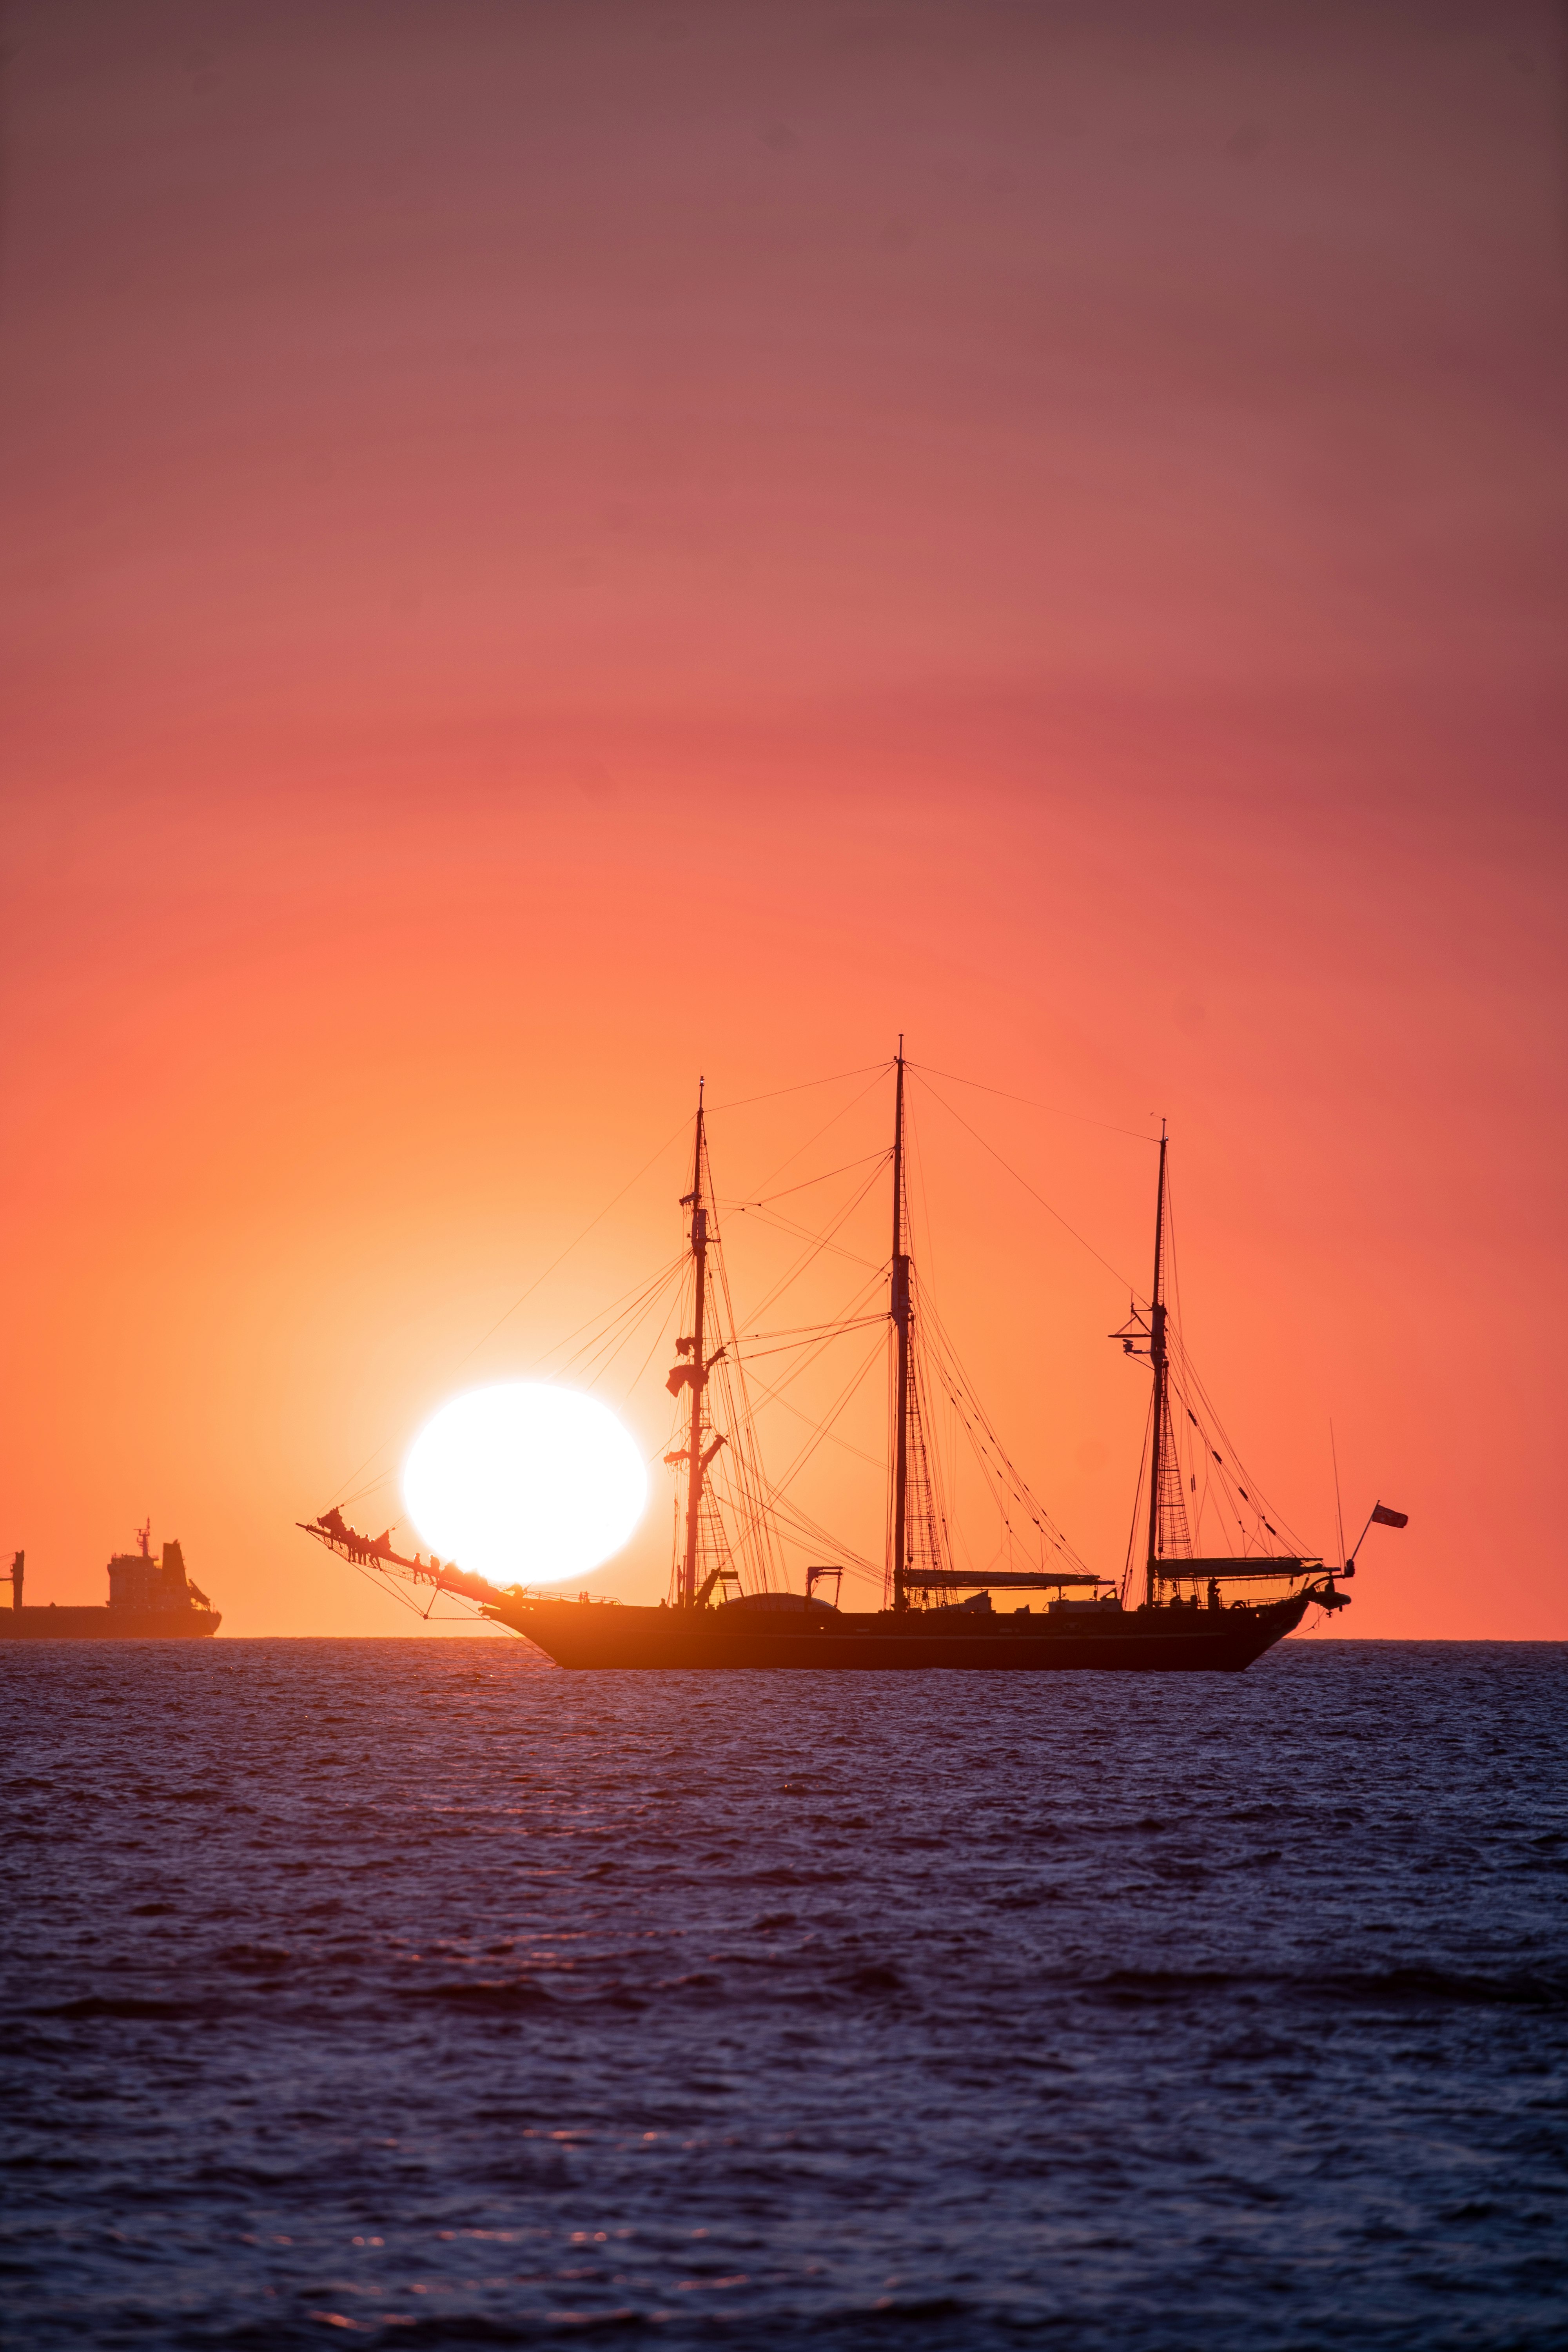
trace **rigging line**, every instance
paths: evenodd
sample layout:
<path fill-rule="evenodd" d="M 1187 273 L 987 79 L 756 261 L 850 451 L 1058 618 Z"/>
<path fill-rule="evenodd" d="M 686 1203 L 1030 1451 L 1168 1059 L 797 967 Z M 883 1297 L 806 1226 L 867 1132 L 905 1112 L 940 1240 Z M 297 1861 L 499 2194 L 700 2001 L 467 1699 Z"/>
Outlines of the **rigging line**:
<path fill-rule="evenodd" d="M 892 1066 L 888 1061 L 876 1065 L 860 1066 L 854 1069 L 730 1102 L 708 1106 L 709 1116 L 717 1111 L 728 1111 L 760 1102 L 779 1098 L 784 1096 L 847 1080 L 871 1071 L 880 1076 Z"/>
<path fill-rule="evenodd" d="M 906 1107 L 907 1162 L 906 1167 L 906 1196 L 909 1191 L 909 1171 L 912 1166 L 925 1230 L 926 1243 L 924 1264 L 935 1274 L 935 1256 L 930 1210 L 917 1125 L 910 1107 Z M 913 1219 L 910 1212 L 911 1241 Z"/>
<path fill-rule="evenodd" d="M 534 1364 L 542 1364 L 574 1341 L 590 1334 L 583 1345 L 591 1345 L 592 1335 L 612 1330 L 623 1315 L 634 1312 L 640 1304 L 682 1270 L 688 1259 L 684 1250 L 655 1274 L 632 1287 L 584 1321 L 533 1360 Z"/>
<path fill-rule="evenodd" d="M 857 1300 L 868 1293 L 871 1285 L 863 1285 L 839 1316 L 814 1325 L 732 1334 L 736 1346 L 748 1346 L 760 1340 L 772 1343 L 797 1339 L 802 1341 L 846 1327 L 843 1318 L 849 1314 Z M 879 1267 L 875 1270 L 879 1287 L 885 1277 L 885 1268 Z M 885 1311 L 879 1319 L 886 1319 Z"/>
<path fill-rule="evenodd" d="M 400 1589 L 401 1580 L 370 1569 L 349 1555 L 339 1553 L 337 1557 L 343 1558 L 379 1590 L 392 1597 L 399 1604 L 424 1620 L 427 1612 L 412 1595 Z"/>
<path fill-rule="evenodd" d="M 819 1236 L 812 1236 L 812 1245 L 800 1255 L 743 1319 L 754 1324 L 769 1307 L 780 1298 L 822 1250 L 834 1248 L 833 1237 L 868 1194 L 879 1171 L 873 1170 L 863 1184 L 842 1207 Z M 854 1262 L 865 1265 L 866 1261 L 854 1257 Z M 853 1253 L 838 1253 L 853 1256 Z"/>
<path fill-rule="evenodd" d="M 830 1429 L 824 1433 L 836 1444 L 879 1472 L 885 1472 L 886 1465 L 882 1459 L 870 1454 Z M 763 1394 L 766 1402 L 776 1402 L 809 1427 L 817 1426 L 812 1415 L 781 1393 L 772 1394 L 764 1391 Z"/>
<path fill-rule="evenodd" d="M 1180 1263 L 1174 1230 L 1173 1190 L 1168 1173 L 1166 1181 L 1166 1216 L 1170 1244 L 1169 1258 L 1175 1305 L 1174 1349 L 1177 1394 L 1194 1421 L 1192 1402 L 1180 1385 L 1183 1378 L 1190 1381 L 1223 1439 L 1235 1476 L 1225 1486 L 1231 1513 L 1242 1533 L 1244 1543 L 1248 1539 L 1230 1489 L 1240 1496 L 1259 1524 L 1257 1538 L 1260 1544 L 1264 1533 L 1294 1544 L 1300 1556 L 1304 1548 L 1285 1516 L 1265 1494 L 1239 1455 L 1205 1390 L 1184 1342 Z M 1271 1523 L 1278 1519 L 1284 1537 Z"/>
<path fill-rule="evenodd" d="M 683 1270 L 687 1260 L 684 1252 L 646 1284 L 624 1295 L 608 1309 L 602 1310 L 531 1360 L 526 1369 L 531 1372 L 559 1356 L 559 1351 L 586 1333 L 580 1347 L 558 1363 L 558 1372 L 563 1372 L 574 1367 L 582 1358 L 609 1339 L 621 1321 L 633 1317 L 668 1284 L 676 1279 Z"/>
<path fill-rule="evenodd" d="M 807 1349 L 799 1363 L 780 1381 L 771 1386 L 758 1382 L 758 1390 L 764 1402 L 778 1402 L 810 1426 L 814 1425 L 810 1415 L 784 1397 L 784 1391 L 826 1353 L 827 1341 L 818 1341 Z M 885 1461 L 863 1454 L 862 1458 L 879 1470 L 885 1469 Z M 858 1454 L 861 1450 L 852 1446 L 848 1441 L 835 1437 L 835 1442 Z M 866 1321 L 885 1322 L 886 1317 L 880 1314 Z"/>
<path fill-rule="evenodd" d="M 1165 1219 L 1167 1240 L 1167 1255 L 1174 1300 L 1175 1313 L 1174 1319 L 1179 1332 L 1184 1324 L 1181 1283 L 1181 1266 L 1176 1237 L 1173 1202 L 1173 1188 L 1168 1168 L 1165 1181 Z"/>
<path fill-rule="evenodd" d="M 610 1310 L 593 1319 L 589 1325 L 579 1328 L 586 1332 L 570 1356 L 560 1355 L 565 1340 L 546 1353 L 556 1359 L 562 1370 L 593 1359 L 597 1350 L 611 1343 L 624 1329 L 635 1328 L 644 1313 L 664 1293 L 678 1283 L 683 1268 L 683 1257 L 672 1261 Z"/>
<path fill-rule="evenodd" d="M 363 1474 L 395 1441 L 389 1437 L 384 1439 L 342 1485 L 351 1487 Z M 328 1507 L 341 1507 L 339 1500 L 343 1491 L 341 1486 L 334 1493 L 334 1500 Z M 379 1475 L 376 1485 L 391 1473 L 384 1471 Z M 372 1487 L 360 1492 L 374 1491 Z"/>
<path fill-rule="evenodd" d="M 1306 1556 L 1308 1549 L 1285 1513 L 1256 1485 L 1250 1473 L 1233 1452 L 1223 1465 L 1214 1465 L 1217 1472 L 1215 1482 L 1228 1500 L 1232 1516 L 1241 1524 L 1237 1504 L 1244 1501 L 1251 1517 L 1258 1523 L 1257 1538 L 1261 1544 L 1265 1534 L 1294 1545 L 1297 1556 Z"/>
<path fill-rule="evenodd" d="M 1060 1117 L 1146 1143 L 1157 1144 L 1158 1139 L 1081 1114 L 1054 1107 L 943 1071 L 930 1069 L 930 1074 L 1022 1105 L 1041 1110 L 1051 1116 Z M 911 1063 L 906 1066 L 918 1071 L 930 1066 Z"/>
<path fill-rule="evenodd" d="M 918 1124 L 911 1101 L 906 1110 L 906 1138 L 907 1147 L 905 1178 L 906 1200 L 910 1192 L 910 1170 L 913 1169 L 914 1185 L 925 1225 L 926 1253 L 919 1286 L 923 1300 L 926 1295 L 923 1268 L 929 1267 L 934 1278 L 935 1255 L 929 1201 Z M 939 1428 L 932 1431 L 931 1443 L 940 1467 L 942 1433 Z M 951 1477 L 956 1477 L 956 1450 L 950 1447 L 949 1471 Z M 910 1248 L 913 1243 L 913 1203 L 910 1207 Z"/>
<path fill-rule="evenodd" d="M 950 1385 L 940 1368 L 938 1374 L 948 1392 L 950 1402 L 967 1433 L 982 1469 L 997 1494 L 1000 1505 L 1005 1497 L 1027 1517 L 1041 1536 L 1055 1548 L 1076 1556 L 1075 1548 L 1054 1519 L 1054 1516 L 1011 1460 L 982 1412 L 972 1419 L 964 1408 L 963 1392 L 954 1385 Z"/>
<path fill-rule="evenodd" d="M 626 1391 L 628 1396 L 634 1393 L 644 1378 L 667 1331 L 677 1299 L 672 1297 L 667 1300 L 651 1344 L 643 1363 Z M 626 1331 L 608 1358 L 595 1370 L 586 1385 L 591 1390 L 596 1387 L 608 1370 L 622 1349 L 631 1339 L 658 1302 L 655 1297 L 642 1315 Z"/>
<path fill-rule="evenodd" d="M 1246 1480 L 1247 1507 L 1264 1520 L 1278 1520 L 1285 1539 L 1296 1544 L 1299 1556 L 1303 1554 L 1302 1543 L 1285 1515 L 1273 1504 L 1252 1476 L 1221 1419 L 1184 1343 L 1178 1325 L 1173 1334 L 1174 1385 L 1180 1402 L 1190 1413 L 1194 1401 L 1203 1408 L 1205 1418 L 1199 1422 L 1200 1433 L 1205 1435 L 1209 1452 L 1213 1451 L 1213 1435 L 1217 1435 L 1226 1447 L 1226 1459 L 1220 1466 L 1220 1482 L 1228 1495 L 1233 1486 L 1239 1492 L 1241 1480 Z"/>
<path fill-rule="evenodd" d="M 788 1498 L 781 1498 L 775 1507 L 779 1517 L 790 1523 L 794 1530 L 786 1540 L 804 1549 L 808 1546 L 838 1553 L 848 1572 L 880 1585 L 883 1578 L 883 1567 L 870 1561 Z"/>
<path fill-rule="evenodd" d="M 350 1510 L 385 1486 L 394 1473 L 389 1469 L 384 1471 L 373 1481 L 343 1496 L 336 1507 L 345 1511 Z"/>
<path fill-rule="evenodd" d="M 821 1443 L 831 1434 L 830 1425 L 825 1423 L 807 1443 L 786 1475 L 792 1480 L 805 1465 Z M 776 1514 L 794 1508 L 782 1488 L 771 1488 L 758 1507 L 766 1513 Z M 835 1412 L 846 1406 L 869 1367 L 868 1363 L 842 1398 Z"/>
<path fill-rule="evenodd" d="M 872 1366 L 884 1353 L 882 1343 L 879 1341 L 846 1386 L 824 1420 L 818 1426 L 779 1482 L 767 1481 L 770 1500 L 783 1496 L 850 1400 Z"/>
<path fill-rule="evenodd" d="M 831 1234 L 840 1228 L 866 1195 L 862 1192 L 841 1212 L 824 1235 L 816 1235 L 779 1220 L 766 1219 L 790 1238 L 805 1239 L 808 1245 L 789 1265 L 784 1272 L 754 1305 L 745 1320 L 755 1322 L 792 1287 L 816 1260 L 823 1253 L 839 1255 L 874 1274 L 879 1271 L 857 1253 L 845 1250 L 831 1240 Z"/>
<path fill-rule="evenodd" d="M 834 1339 L 869 1326 L 873 1323 L 883 1324 L 887 1319 L 885 1313 L 878 1312 L 815 1328 L 816 1339 Z M 777 1344 L 760 1348 L 745 1345 L 743 1360 L 748 1364 L 765 1360 L 775 1354 L 792 1352 L 816 1343 L 811 1337 L 781 1339 Z"/>
<path fill-rule="evenodd" d="M 837 1334 L 836 1330 L 827 1338 L 802 1344 L 798 1362 L 773 1386 L 758 1382 L 759 1391 L 768 1402 L 782 1400 L 784 1391 L 823 1359 Z M 867 1328 L 871 1323 L 883 1324 L 888 1320 L 884 1313 L 858 1320 L 854 1328 Z"/>
<path fill-rule="evenodd" d="M 845 1572 L 858 1585 L 867 1585 L 879 1591 L 882 1580 L 882 1570 L 873 1566 L 834 1535 L 832 1530 L 804 1522 L 799 1530 L 792 1528 L 788 1540 L 793 1547 L 803 1552 L 831 1551 L 837 1555 L 835 1565 L 843 1567 Z"/>
<path fill-rule="evenodd" d="M 922 1318 L 933 1331 L 937 1344 L 931 1352 L 939 1375 L 959 1391 L 950 1400 L 968 1425 L 963 1400 L 985 1434 L 1013 1486 L 1016 1499 L 1039 1515 L 1060 1541 L 1067 1542 L 1042 1500 L 1037 1497 L 1012 1459 L 924 1283 L 919 1284 L 919 1301 Z"/>
<path fill-rule="evenodd" d="M 795 1344 L 804 1349 L 819 1349 L 842 1331 L 874 1321 L 885 1323 L 888 1319 L 886 1310 L 870 1308 L 868 1303 L 880 1291 L 887 1278 L 885 1266 L 874 1269 L 868 1281 L 862 1283 L 844 1302 L 837 1316 L 816 1327 L 800 1327 L 801 1335 Z M 777 1339 L 787 1341 L 790 1338 L 788 1330 L 775 1334 L 761 1333 L 754 1335 L 757 1339 Z M 737 1347 L 746 1343 L 737 1339 Z"/>
<path fill-rule="evenodd" d="M 857 1160 L 794 1186 L 783 1189 L 777 1193 L 763 1196 L 759 1198 L 727 1202 L 722 1204 L 727 1209 L 739 1211 L 764 1206 L 776 1200 L 831 1180 L 837 1175 L 868 1164 L 874 1160 L 884 1163 L 891 1158 L 891 1148 L 885 1148 L 878 1151 L 863 1155 Z"/>
<path fill-rule="evenodd" d="M 808 1150 L 871 1093 L 891 1065 L 884 1064 L 876 1067 L 869 1083 L 774 1168 L 758 1189 L 760 1194 L 789 1166 Z"/>
<path fill-rule="evenodd" d="M 927 1090 L 1022 1186 L 1043 1207 L 1103 1266 L 1114 1276 L 1119 1285 L 1129 1289 L 1136 1299 L 1141 1297 L 1133 1285 L 1079 1233 L 931 1085 L 929 1078 L 922 1076 L 922 1081 Z"/>
<path fill-rule="evenodd" d="M 1265 1535 L 1295 1544 L 1297 1557 L 1306 1556 L 1305 1548 L 1284 1514 L 1251 1482 L 1251 1475 L 1235 1455 L 1216 1465 L 1213 1463 L 1211 1446 L 1209 1463 L 1205 1464 L 1205 1496 L 1210 1477 L 1220 1490 L 1224 1507 L 1215 1507 L 1222 1517 L 1227 1514 L 1234 1520 L 1245 1546 L 1254 1540 L 1266 1550 Z M 1172 1381 L 1176 1399 L 1190 1412 L 1192 1407 L 1177 1376 Z M 1250 1530 L 1243 1519 L 1239 1505 L 1243 1503 L 1255 1524 Z M 1241 1478 L 1248 1479 L 1247 1487 L 1241 1486 Z"/>
<path fill-rule="evenodd" d="M 810 1230 L 769 1210 L 751 1211 L 754 1222 L 793 1239 L 812 1241 L 817 1238 Z M 871 1270 L 876 1264 L 858 1252 L 825 1239 L 819 1243 L 819 1248 Z M 733 1213 L 745 1216 L 749 1212 L 742 1203 Z M 858 1201 L 850 1206 L 859 1205 Z"/>
<path fill-rule="evenodd" d="M 733 1345 L 721 1370 L 721 1393 L 729 1407 L 727 1417 L 734 1427 L 734 1439 L 725 1466 L 732 1466 L 734 1481 L 742 1488 L 747 1509 L 760 1503 L 766 1482 L 756 1438 L 746 1371 L 737 1345 Z M 775 1531 L 760 1508 L 752 1511 L 756 1526 L 742 1538 L 737 1549 L 742 1551 L 754 1541 L 755 1572 L 761 1576 L 764 1589 L 770 1583 L 776 1560 L 782 1573 L 782 1558 L 777 1558 Z M 716 1255 L 719 1292 L 721 1297 L 725 1327 L 733 1344 L 736 1323 L 724 1250 L 720 1246 Z"/>
<path fill-rule="evenodd" d="M 732 1365 L 727 1362 L 722 1373 L 722 1389 L 733 1407 L 731 1375 L 740 1402 L 737 1478 L 744 1485 L 747 1509 L 752 1509 L 754 1497 L 757 1507 L 752 1513 L 758 1569 L 765 1588 L 772 1576 L 775 1559 L 776 1534 L 761 1504 L 766 1483 L 757 1441 L 745 1368 L 736 1346 Z M 718 1253 L 718 1273 L 727 1325 L 732 1337 L 736 1327 L 725 1256 L 721 1246 Z M 751 1542 L 752 1529 L 741 1538 L 740 1549 Z M 782 1556 L 776 1561 L 783 1573 Z"/>
<path fill-rule="evenodd" d="M 1132 1517 L 1128 1543 L 1128 1549 L 1120 1595 L 1124 1609 L 1129 1601 L 1135 1570 L 1136 1549 L 1142 1518 L 1141 1505 L 1144 1477 L 1150 1467 L 1151 1437 L 1153 1424 L 1153 1395 L 1152 1383 L 1149 1406 L 1146 1416 L 1138 1476 L 1134 1492 Z"/>
<path fill-rule="evenodd" d="M 962 1368 L 940 1348 L 931 1351 L 931 1360 L 936 1379 L 948 1396 L 949 1402 L 1000 1485 L 1033 1514 L 1049 1516 L 1011 1459 L 973 1391 L 962 1375 Z"/>
<path fill-rule="evenodd" d="M 1296 1557 L 1308 1557 L 1308 1549 L 1284 1513 L 1255 1486 L 1241 1487 L 1239 1477 L 1231 1475 L 1230 1465 L 1215 1465 L 1211 1462 L 1205 1465 L 1205 1499 L 1212 1481 L 1223 1500 L 1223 1513 L 1234 1519 L 1245 1541 L 1257 1541 L 1265 1551 L 1269 1548 L 1266 1538 L 1292 1544 Z M 1251 1529 L 1244 1523 L 1240 1507 L 1243 1502 L 1253 1523 Z"/>
<path fill-rule="evenodd" d="M 981 1413 L 977 1412 L 978 1429 L 963 1410 L 960 1391 L 944 1378 L 944 1370 L 939 1360 L 936 1367 L 937 1378 L 947 1392 L 949 1401 L 969 1437 L 972 1449 L 998 1501 L 998 1507 L 1010 1538 L 1016 1534 L 1004 1498 L 1009 1496 L 1045 1539 L 1081 1568 L 1085 1564 L 1063 1532 L 1057 1527 L 1045 1505 L 1034 1495 L 1008 1458 Z M 984 1440 L 990 1438 L 989 1450 Z"/>
<path fill-rule="evenodd" d="M 453 1370 L 458 1369 L 485 1344 L 565 1259 L 575 1250 L 656 1163 L 678 1139 L 685 1134 L 688 1123 L 685 1118 L 616 1194 L 541 1274 L 490 1328 Z"/>
<path fill-rule="evenodd" d="M 445 1377 L 449 1379 L 458 1372 L 563 1262 L 610 1213 L 687 1129 L 685 1118 L 608 1203 L 558 1255 L 467 1352 L 451 1365 Z M 351 1486 L 395 1440 L 385 1438 L 342 1485 Z"/>
<path fill-rule="evenodd" d="M 639 1294 L 630 1306 L 606 1322 L 596 1326 L 570 1355 L 557 1358 L 550 1377 L 556 1380 L 583 1375 L 598 1363 L 605 1349 L 616 1346 L 629 1333 L 637 1329 L 647 1314 L 667 1289 L 673 1287 L 679 1275 L 674 1272 Z"/>
<path fill-rule="evenodd" d="M 684 1118 L 636 1173 L 512 1304 L 468 1353 L 470 1357 L 505 1323 L 540 1286 L 587 1237 L 686 1130 L 688 1123 Z"/>

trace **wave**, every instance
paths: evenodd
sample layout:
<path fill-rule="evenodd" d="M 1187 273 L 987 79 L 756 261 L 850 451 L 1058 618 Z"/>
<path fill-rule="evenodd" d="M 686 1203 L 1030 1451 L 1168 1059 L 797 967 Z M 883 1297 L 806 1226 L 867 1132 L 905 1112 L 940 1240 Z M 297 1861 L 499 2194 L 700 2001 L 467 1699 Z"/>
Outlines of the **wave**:
<path fill-rule="evenodd" d="M 1419 1963 L 1378 1969 L 1304 1974 L 1124 1969 L 1080 1981 L 1080 1990 L 1102 1990 L 1115 1997 L 1164 2000 L 1248 1991 L 1269 1996 L 1416 2008 L 1453 2006 L 1503 2007 L 1557 2012 L 1568 2011 L 1568 1976 L 1525 1970 L 1464 1972 Z"/>

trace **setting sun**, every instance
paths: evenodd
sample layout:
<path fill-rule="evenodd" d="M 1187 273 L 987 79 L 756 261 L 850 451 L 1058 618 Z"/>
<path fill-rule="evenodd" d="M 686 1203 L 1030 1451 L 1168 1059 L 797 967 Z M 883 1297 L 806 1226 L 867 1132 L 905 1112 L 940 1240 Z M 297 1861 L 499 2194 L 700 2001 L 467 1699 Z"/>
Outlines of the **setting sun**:
<path fill-rule="evenodd" d="M 638 1448 L 622 1423 L 597 1400 L 580 1391 L 544 1383 L 511 1381 L 470 1391 L 448 1402 L 421 1430 L 407 1455 L 403 1480 L 406 1507 L 424 1538 L 437 1552 L 498 1583 L 543 1583 L 585 1573 L 618 1551 L 630 1537 L 646 1506 L 648 1476 Z"/>

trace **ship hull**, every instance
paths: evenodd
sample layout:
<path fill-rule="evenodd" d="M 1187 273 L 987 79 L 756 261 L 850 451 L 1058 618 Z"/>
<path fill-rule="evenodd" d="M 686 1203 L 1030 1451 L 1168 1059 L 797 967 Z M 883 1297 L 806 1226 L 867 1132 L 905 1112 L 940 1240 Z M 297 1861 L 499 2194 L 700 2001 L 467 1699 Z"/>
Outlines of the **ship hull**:
<path fill-rule="evenodd" d="M 153 1609 L 100 1606 L 28 1606 L 16 1610 L 0 1609 L 0 1640 L 58 1640 L 70 1641 L 202 1639 L 216 1635 L 221 1622 L 221 1613 L 213 1610 Z"/>
<path fill-rule="evenodd" d="M 1244 1610 L 1160 1610 L 1024 1617 L 951 1612 L 818 1612 L 686 1611 L 581 1602 L 501 1600 L 485 1608 L 485 1616 L 523 1635 L 562 1665 L 574 1670 L 711 1671 L 1003 1671 L 1241 1672 L 1300 1624 L 1310 1603 L 1306 1595 Z"/>

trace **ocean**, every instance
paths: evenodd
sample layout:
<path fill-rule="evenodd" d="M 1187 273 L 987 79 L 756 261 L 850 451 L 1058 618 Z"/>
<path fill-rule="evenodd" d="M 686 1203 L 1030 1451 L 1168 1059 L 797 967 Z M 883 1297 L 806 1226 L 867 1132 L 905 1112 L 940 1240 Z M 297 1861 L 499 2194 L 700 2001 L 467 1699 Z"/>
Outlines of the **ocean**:
<path fill-rule="evenodd" d="M 1568 1645 L 1290 1643 L 1242 1677 L 567 1675 L 515 1642 L 226 1641 L 0 1648 L 5 1809 L 0 2335 L 13 2347 L 507 2346 L 598 2336 L 654 2345 L 1152 2352 L 1568 2346 Z"/>

